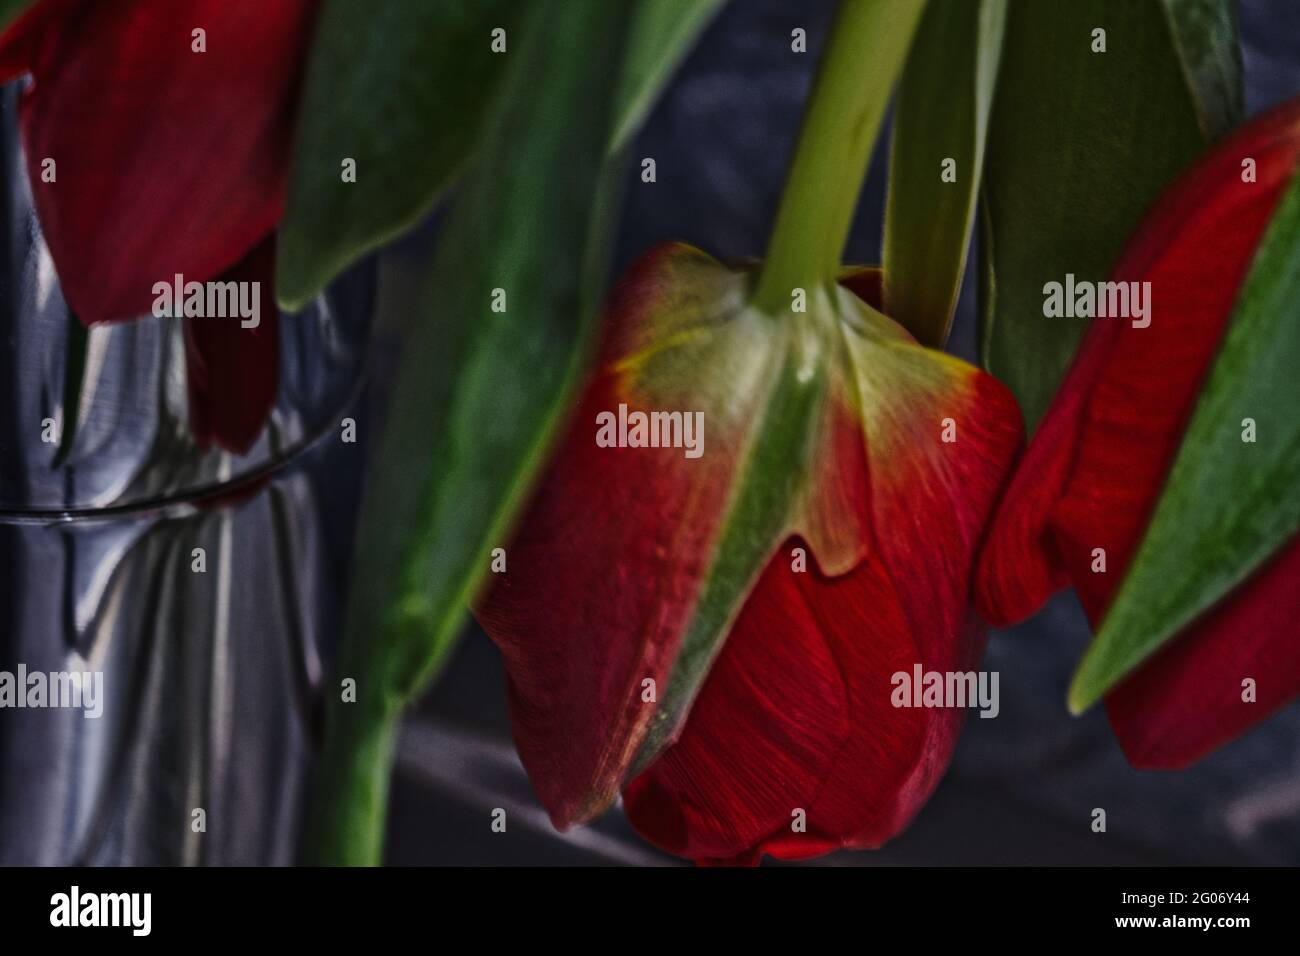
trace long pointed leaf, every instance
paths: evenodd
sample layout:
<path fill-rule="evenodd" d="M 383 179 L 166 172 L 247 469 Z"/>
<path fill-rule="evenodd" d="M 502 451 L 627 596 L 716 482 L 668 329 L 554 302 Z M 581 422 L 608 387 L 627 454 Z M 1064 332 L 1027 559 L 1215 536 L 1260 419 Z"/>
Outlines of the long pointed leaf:
<path fill-rule="evenodd" d="M 331 0 L 322 9 L 306 82 L 286 214 L 279 241 L 277 293 L 284 308 L 302 308 L 342 269 L 418 222 L 438 200 L 480 142 L 482 123 L 512 53 L 524 40 L 531 0 L 445 0 L 374 5 L 366 0 Z M 672 72 L 722 0 L 653 0 L 637 8 L 624 63 L 609 75 L 620 75 L 611 152 L 619 150 L 638 129 Z M 491 49 L 493 30 L 505 29 L 506 54 Z M 355 182 L 343 180 L 343 160 L 355 161 Z"/>
<path fill-rule="evenodd" d="M 316 819 L 316 856 L 323 861 L 375 862 L 378 857 L 393 725 L 403 703 L 431 677 L 464 619 L 466 604 L 488 571 L 490 550 L 504 543 L 515 510 L 527 488 L 583 360 L 599 297 L 614 205 L 611 193 L 618 162 L 606 162 L 613 121 L 611 76 L 623 52 L 628 6 L 595 0 L 547 0 L 538 4 L 526 41 L 516 48 L 500 106 L 487 125 L 482 151 L 465 181 L 439 243 L 419 317 L 404 356 L 374 478 L 363 502 L 359 559 L 339 674 L 357 680 L 357 705 L 333 704 Z M 497 288 L 505 292 L 504 311 L 493 311 Z"/>
<path fill-rule="evenodd" d="M 1199 107 L 1179 50 L 1233 48 L 1238 43 L 1232 18 L 1182 18 L 1175 32 L 1166 13 L 1192 10 L 1186 5 L 1165 6 L 1164 0 L 1079 0 L 1063 5 L 1011 0 L 1001 74 L 989 135 L 983 214 L 982 360 L 987 368 L 1013 388 L 1031 430 L 1041 418 L 1086 329 L 1088 319 L 1044 317 L 1043 284 L 1074 275 L 1077 281 L 1103 281 L 1128 235 L 1159 190 L 1198 155 L 1207 141 L 1201 118 L 1211 112 Z M 1093 30 L 1105 30 L 1106 52 L 1093 52 Z M 1229 70 L 1234 59 L 1227 52 L 1215 60 Z M 1240 87 L 1239 76 L 1224 81 L 1232 88 Z M 1207 62 L 1204 53 L 1191 56 L 1192 62 Z"/>
<path fill-rule="evenodd" d="M 931 0 L 924 14 L 899 88 L 892 140 L 884 239 L 885 311 L 928 345 L 942 346 L 947 337 L 962 280 L 982 170 L 988 120 L 1000 61 L 1007 0 Z M 942 179 L 944 162 L 954 161 L 955 182 Z"/>
<path fill-rule="evenodd" d="M 617 103 L 618 121 L 611 149 L 617 151 L 633 136 L 651 109 L 660 91 L 699 34 L 720 8 L 722 0 L 647 0 L 640 6 L 632 28 Z"/>
<path fill-rule="evenodd" d="M 1244 111 L 1244 94 L 1242 80 L 1242 50 L 1239 42 L 1235 6 L 1230 0 L 1163 0 L 1172 30 L 1173 38 L 1189 86 L 1192 90 L 1203 133 L 1212 140 L 1226 132 L 1241 119 Z"/>
<path fill-rule="evenodd" d="M 276 288 L 281 306 L 294 311 L 307 303 L 342 269 L 423 217 L 463 164 L 479 137 L 487 105 L 524 38 L 522 29 L 534 0 L 440 0 L 436 2 L 373 3 L 368 0 L 327 0 L 319 14 L 303 94 L 286 211 L 278 242 Z M 492 52 L 492 30 L 506 30 L 506 53 Z M 344 180 L 344 160 L 355 161 L 355 181 Z"/>

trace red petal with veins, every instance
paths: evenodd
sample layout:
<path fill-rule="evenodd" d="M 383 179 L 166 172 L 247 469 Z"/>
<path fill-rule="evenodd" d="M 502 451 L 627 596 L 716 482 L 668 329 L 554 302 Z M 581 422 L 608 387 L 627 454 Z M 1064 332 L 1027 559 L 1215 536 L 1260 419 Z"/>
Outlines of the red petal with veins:
<path fill-rule="evenodd" d="M 679 448 L 597 447 L 596 416 L 626 403 L 631 411 L 665 407 L 641 397 L 620 366 L 654 345 L 648 331 L 712 298 L 711 277 L 724 273 L 709 257 L 682 246 L 664 246 L 643 257 L 613 291 L 601 370 L 588 387 L 508 549 L 508 573 L 495 576 L 490 591 L 474 610 L 501 651 L 509 677 L 508 696 L 516 747 L 538 795 L 557 827 L 565 828 L 599 813 L 612 801 L 654 710 L 641 702 L 642 681 L 651 679 L 664 686 L 695 601 L 720 521 L 734 461 L 721 446 L 692 461 Z M 722 446 L 722 436 L 710 432 L 710 445 Z"/>
<path fill-rule="evenodd" d="M 1150 281 L 1151 326 L 1138 329 L 1125 319 L 1096 319 L 1016 473 L 985 544 L 976 575 L 976 606 L 994 624 L 1014 623 L 1034 612 L 1058 586 L 1071 582 L 1094 626 L 1101 620 L 1139 544 L 1258 243 L 1300 156 L 1300 101 L 1294 101 L 1250 123 L 1216 147 L 1161 197 L 1131 240 L 1114 271 L 1116 281 Z M 1231 595 L 1218 609 L 1170 643 L 1107 698 L 1116 732 L 1135 766 L 1189 763 L 1265 715 L 1269 707 L 1242 708 L 1239 681 L 1210 677 L 1219 668 L 1267 660 L 1282 668 L 1269 691 L 1272 706 L 1300 690 L 1300 659 L 1275 644 L 1294 640 L 1276 611 L 1295 606 L 1295 579 L 1277 570 L 1293 566 L 1282 558 Z M 1093 550 L 1106 549 L 1106 573 L 1093 573 Z M 1255 159 L 1257 180 L 1243 183 L 1243 159 Z"/>
<path fill-rule="evenodd" d="M 278 0 L 268 3 L 233 3 L 228 0 L 42 0 L 0 37 L 0 69 L 31 72 L 34 81 L 21 100 L 21 125 L 35 203 L 67 302 L 86 323 L 127 319 L 150 312 L 153 284 L 182 273 L 186 280 L 205 281 L 231 267 L 276 226 L 283 207 L 288 153 L 299 72 L 313 6 L 308 0 Z M 192 30 L 206 30 L 206 53 L 192 52 Z M 42 182 L 42 162 L 55 159 L 56 182 Z"/>
<path fill-rule="evenodd" d="M 789 830 L 795 808 L 807 809 L 851 733 L 849 687 L 840 669 L 838 648 L 824 626 L 824 616 L 844 609 L 828 606 L 826 593 L 807 597 L 798 580 L 821 572 L 813 568 L 798 574 L 790 570 L 789 547 L 802 543 L 796 539 L 774 556 L 731 630 L 677 741 L 627 787 L 624 796 L 628 818 L 645 837 L 670 852 L 700 861 L 756 863 L 766 841 Z M 865 599 L 867 590 L 847 584 L 847 600 Z M 824 847 L 815 815 L 810 828 L 819 850 Z M 887 605 L 874 611 L 882 618 L 890 612 Z M 887 682 L 880 700 L 888 701 Z"/>
<path fill-rule="evenodd" d="M 903 829 L 925 803 L 948 765 L 964 715 L 962 708 L 898 708 L 891 701 L 895 673 L 969 671 L 978 664 L 985 631 L 967 612 L 969 567 L 978 536 L 1020 441 L 1019 412 L 1007 391 L 990 377 L 947 357 L 905 343 L 864 368 L 895 404 L 870 406 L 863 422 L 841 405 L 836 416 L 836 459 L 870 495 L 872 542 L 868 558 L 848 573 L 831 577 L 816 566 L 801 574 L 791 569 L 789 542 L 772 558 L 733 626 L 676 743 L 624 791 L 627 814 L 636 828 L 659 846 L 705 863 L 754 863 L 765 853 L 788 859 L 808 857 L 840 846 L 876 848 Z M 958 441 L 947 445 L 940 440 L 942 418 L 953 418 Z M 805 811 L 806 833 L 792 830 L 793 812 Z"/>
<path fill-rule="evenodd" d="M 891 678 L 896 671 L 969 669 L 983 641 L 967 618 L 969 566 L 977 538 L 1020 440 L 1019 413 L 1006 389 L 971 366 L 920 347 L 892 322 L 873 312 L 860 317 L 863 329 L 833 331 L 823 355 L 833 383 L 821 415 L 819 452 L 809 468 L 815 484 L 793 503 L 794 537 L 775 553 L 744 601 L 679 735 L 625 790 L 630 818 L 656 844 L 705 862 L 754 861 L 764 852 L 797 858 L 843 845 L 877 846 L 907 824 L 936 784 L 950 756 L 962 710 L 893 708 Z M 654 679 L 662 697 L 700 592 L 743 451 L 741 432 L 763 412 L 764 384 L 786 361 L 764 342 L 783 341 L 772 318 L 743 314 L 745 281 L 696 251 L 676 246 L 647 255 L 616 289 L 603 361 L 508 550 L 509 573 L 497 575 L 476 613 L 505 658 L 515 740 L 534 785 L 556 824 L 564 826 L 598 813 L 621 785 L 655 709 L 642 700 L 643 680 Z M 596 447 L 594 416 L 623 402 L 632 407 L 709 409 L 709 453 L 692 462 L 673 449 Z M 812 559 L 806 574 L 792 571 L 788 549 L 802 541 Z M 795 807 L 808 811 L 807 833 L 789 831 Z M 833 576 L 819 559 L 824 551 L 849 564 Z M 955 420 L 957 442 L 942 441 L 944 418 Z"/>

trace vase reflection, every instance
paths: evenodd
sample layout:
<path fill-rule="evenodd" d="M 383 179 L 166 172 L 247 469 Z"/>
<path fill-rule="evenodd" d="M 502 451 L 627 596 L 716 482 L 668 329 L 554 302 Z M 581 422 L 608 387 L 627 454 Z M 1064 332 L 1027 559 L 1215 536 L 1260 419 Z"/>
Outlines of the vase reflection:
<path fill-rule="evenodd" d="M 342 422 L 358 416 L 375 296 L 375 264 L 362 264 L 299 314 L 278 316 L 278 379 L 265 426 L 243 454 L 202 446 L 191 435 L 184 320 L 152 316 L 84 329 L 68 311 L 35 214 L 15 125 L 14 87 L 0 96 L 3 175 L 0 209 L 7 227 L 0 236 L 0 323 L 7 345 L 0 353 L 5 406 L 0 431 L 0 672 L 102 672 L 102 715 L 86 720 L 79 708 L 41 706 L 0 708 L 0 864 L 252 864 L 293 862 L 315 740 L 321 682 L 342 608 L 363 445 L 343 440 Z M 238 377 L 208 384 L 214 402 L 249 385 Z"/>

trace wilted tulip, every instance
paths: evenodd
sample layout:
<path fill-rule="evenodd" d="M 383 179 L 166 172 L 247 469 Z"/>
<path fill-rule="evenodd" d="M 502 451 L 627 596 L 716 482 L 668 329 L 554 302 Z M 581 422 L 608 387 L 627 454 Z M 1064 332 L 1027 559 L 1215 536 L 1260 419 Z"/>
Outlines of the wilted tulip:
<path fill-rule="evenodd" d="M 536 789 L 557 826 L 566 827 L 600 813 L 623 787 L 631 822 L 655 844 L 700 861 L 754 861 L 764 852 L 793 859 L 844 846 L 876 847 L 910 822 L 946 768 L 962 717 L 960 709 L 902 709 L 891 705 L 891 675 L 920 665 L 942 673 L 975 667 L 984 637 L 968 613 L 969 566 L 980 532 L 1021 438 L 1018 410 L 1008 392 L 990 376 L 943 353 L 927 349 L 868 303 L 878 299 L 879 274 L 858 271 L 842 286 L 808 290 L 807 310 L 770 314 L 751 305 L 751 277 L 685 245 L 667 245 L 648 253 L 615 288 L 600 363 L 508 550 L 508 570 L 497 576 L 477 615 L 506 658 L 515 741 Z M 673 442 L 675 422 L 701 412 L 705 438 L 701 458 Z M 646 424 L 609 448 L 597 437 L 609 413 Z"/>

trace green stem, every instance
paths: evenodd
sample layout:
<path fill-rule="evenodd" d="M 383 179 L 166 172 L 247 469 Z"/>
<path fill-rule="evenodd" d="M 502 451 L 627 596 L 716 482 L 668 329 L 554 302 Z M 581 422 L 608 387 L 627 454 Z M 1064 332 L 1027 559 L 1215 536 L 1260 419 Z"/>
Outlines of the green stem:
<path fill-rule="evenodd" d="M 75 440 L 79 421 L 81 397 L 84 387 L 85 365 L 88 346 L 88 329 L 78 316 L 68 309 L 67 316 L 68 340 L 64 373 L 62 410 L 63 416 L 60 430 L 58 447 L 52 464 L 52 468 L 60 468 L 68 458 Z"/>
<path fill-rule="evenodd" d="M 754 293 L 754 306 L 773 315 L 789 310 L 793 288 L 812 288 L 834 283 L 863 179 L 894 84 L 901 69 L 926 0 L 842 0 L 837 10 L 804 119 L 763 266 Z"/>
<path fill-rule="evenodd" d="M 401 716 L 400 708 L 335 702 L 329 712 L 326 736 L 313 790 L 313 804 L 305 845 L 304 862 L 314 865 L 368 866 L 381 864 L 392 760 Z"/>

